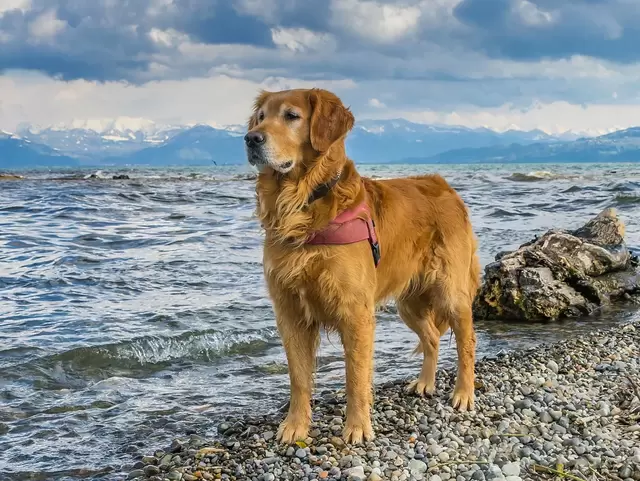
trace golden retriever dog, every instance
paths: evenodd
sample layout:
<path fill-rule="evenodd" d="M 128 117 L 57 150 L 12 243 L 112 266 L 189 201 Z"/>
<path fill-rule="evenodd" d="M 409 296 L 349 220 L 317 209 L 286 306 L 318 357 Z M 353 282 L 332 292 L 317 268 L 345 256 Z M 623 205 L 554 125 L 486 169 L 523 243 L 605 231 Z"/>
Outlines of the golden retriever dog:
<path fill-rule="evenodd" d="M 428 175 L 379 181 L 361 177 L 345 152 L 345 137 L 354 125 L 354 117 L 337 96 L 323 89 L 261 92 L 256 99 L 245 139 L 248 161 L 260 171 L 256 182 L 257 214 L 265 233 L 263 261 L 265 279 L 288 362 L 290 385 L 290 402 L 287 416 L 278 429 L 277 439 L 287 444 L 306 437 L 311 423 L 311 402 L 316 354 L 322 329 L 339 333 L 345 356 L 347 405 L 343 437 L 348 444 L 374 439 L 371 418 L 373 395 L 373 364 L 376 305 L 393 297 L 402 319 L 419 337 L 417 352 L 423 352 L 422 370 L 416 380 L 409 384 L 406 391 L 424 395 L 434 391 L 440 337 L 451 327 L 456 339 L 458 359 L 456 384 L 450 402 L 461 411 L 474 408 L 474 371 L 476 339 L 472 319 L 472 303 L 479 285 L 480 267 L 476 252 L 476 242 L 465 203 L 440 175 Z M 364 240 L 347 242 L 309 242 L 318 233 L 325 232 L 339 215 L 347 216 L 354 230 L 356 221 L 373 230 L 378 243 Z"/>

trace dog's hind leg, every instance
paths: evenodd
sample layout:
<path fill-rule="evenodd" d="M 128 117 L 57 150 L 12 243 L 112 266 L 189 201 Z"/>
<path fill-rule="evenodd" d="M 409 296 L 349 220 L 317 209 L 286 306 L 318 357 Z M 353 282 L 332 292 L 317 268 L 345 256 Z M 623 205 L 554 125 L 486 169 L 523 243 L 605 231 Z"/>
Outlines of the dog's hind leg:
<path fill-rule="evenodd" d="M 431 303 L 429 294 L 424 292 L 397 300 L 398 311 L 403 321 L 419 336 L 419 345 L 415 352 L 423 352 L 423 362 L 419 377 L 406 386 L 405 390 L 412 393 L 414 392 L 420 395 L 432 395 L 435 389 L 435 380 L 439 350 L 440 338 L 448 328 L 448 324 L 442 319 L 438 319 Z"/>
<path fill-rule="evenodd" d="M 455 310 L 455 318 L 450 322 L 455 335 L 458 359 L 458 366 L 455 387 L 451 399 L 453 407 L 461 411 L 472 410 L 474 406 L 475 372 L 474 373 L 475 363 L 476 339 L 472 317 L 472 307 L 466 303 L 460 303 Z"/>

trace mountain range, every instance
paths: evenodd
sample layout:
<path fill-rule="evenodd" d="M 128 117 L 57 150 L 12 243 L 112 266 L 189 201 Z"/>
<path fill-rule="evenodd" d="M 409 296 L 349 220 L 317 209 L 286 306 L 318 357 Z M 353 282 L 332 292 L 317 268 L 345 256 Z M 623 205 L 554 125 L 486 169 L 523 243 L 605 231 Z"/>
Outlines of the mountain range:
<path fill-rule="evenodd" d="M 430 156 L 407 158 L 402 159 L 400 163 L 431 163 L 435 164 L 450 163 L 557 163 L 568 162 L 572 163 L 605 162 L 635 162 L 640 161 L 640 126 L 627 129 L 591 138 L 582 138 L 569 142 L 538 142 L 525 145 L 514 143 L 506 145 L 477 148 L 465 148 L 453 149 Z"/>
<path fill-rule="evenodd" d="M 573 135 L 553 136 L 539 130 L 526 131 L 514 130 L 498 132 L 485 128 L 471 128 L 456 126 L 419 124 L 402 119 L 386 120 L 363 120 L 358 122 L 346 139 L 347 154 L 358 163 L 448 163 L 571 162 L 640 161 L 640 128 L 631 128 L 596 137 L 582 138 Z M 0 169 L 10 168 L 129 165 L 147 165 L 156 166 L 183 165 L 240 164 L 246 162 L 243 142 L 244 126 L 217 128 L 206 125 L 196 125 L 137 130 L 110 127 L 102 132 L 86 128 L 49 128 L 40 131 L 26 126 L 14 134 L 0 131 Z"/>

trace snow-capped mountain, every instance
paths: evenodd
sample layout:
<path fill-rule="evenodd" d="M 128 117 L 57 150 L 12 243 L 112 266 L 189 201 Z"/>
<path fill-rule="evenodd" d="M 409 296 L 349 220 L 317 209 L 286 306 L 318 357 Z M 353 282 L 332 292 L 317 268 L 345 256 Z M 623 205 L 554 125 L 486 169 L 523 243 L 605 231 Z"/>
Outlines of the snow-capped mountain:
<path fill-rule="evenodd" d="M 152 147 L 131 152 L 124 155 L 104 159 L 106 163 L 138 165 L 197 165 L 224 164 L 239 164 L 246 161 L 243 138 L 244 131 L 240 132 L 229 130 L 216 129 L 208 125 L 197 125 L 177 133 L 167 140 Z"/>
<path fill-rule="evenodd" d="M 580 138 L 572 142 L 534 143 L 526 145 L 515 143 L 508 145 L 501 145 L 479 148 L 466 148 L 451 150 L 428 157 L 406 158 L 401 162 L 418 163 L 498 163 L 587 162 L 640 162 L 640 127 L 633 127 L 628 129 L 618 131 L 592 138 Z"/>
<path fill-rule="evenodd" d="M 23 139 L 43 144 L 77 158 L 87 161 L 96 161 L 108 157 L 123 155 L 150 147 L 154 145 L 163 144 L 188 127 L 165 127 L 156 129 L 134 130 L 127 128 L 120 129 L 112 126 L 100 131 L 88 128 L 81 128 L 77 127 L 68 129 L 54 127 L 38 130 L 28 126 L 18 131 L 18 135 Z"/>
<path fill-rule="evenodd" d="M 0 131 L 0 169 L 6 168 L 17 169 L 32 166 L 73 166 L 78 165 L 79 161 L 77 159 L 67 156 L 48 146 L 30 141 L 10 132 Z"/>
<path fill-rule="evenodd" d="M 357 122 L 346 141 L 347 151 L 358 162 L 392 162 L 409 157 L 431 156 L 457 147 L 474 148 L 515 143 L 528 144 L 538 142 L 557 142 L 558 138 L 549 135 L 540 130 L 526 131 L 509 130 L 501 133 L 485 128 L 473 129 L 461 126 L 422 124 L 414 123 L 401 118 L 390 120 L 365 120 Z"/>
<path fill-rule="evenodd" d="M 0 133 L 0 167 L 26 167 L 38 165 L 186 165 L 237 164 L 246 162 L 242 137 L 247 129 L 242 125 L 218 126 L 203 125 L 181 126 L 162 126 L 141 122 L 137 130 L 128 123 L 76 123 L 71 128 L 53 127 L 43 129 L 23 128 L 15 134 Z M 500 133 L 483 127 L 474 129 L 460 126 L 418 124 L 403 119 L 358 121 L 346 140 L 347 154 L 358 163 L 437 162 L 455 163 L 462 162 L 484 162 L 545 161 L 550 158 L 559 161 L 614 160 L 618 158 L 635 158 L 635 151 L 640 152 L 640 128 L 627 129 L 592 138 L 584 138 L 568 141 L 573 135 L 553 136 L 539 130 L 524 131 L 513 129 Z M 11 149 L 6 147 L 9 140 L 13 142 Z M 38 154 L 26 155 L 34 150 Z M 23 147 L 16 149 L 16 142 Z"/>

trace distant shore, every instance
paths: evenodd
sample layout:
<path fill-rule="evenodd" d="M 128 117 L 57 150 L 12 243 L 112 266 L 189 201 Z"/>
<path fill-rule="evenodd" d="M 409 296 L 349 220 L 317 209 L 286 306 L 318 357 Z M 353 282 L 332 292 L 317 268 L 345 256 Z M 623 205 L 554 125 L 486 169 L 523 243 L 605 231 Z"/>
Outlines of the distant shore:
<path fill-rule="evenodd" d="M 345 446 L 339 437 L 344 419 L 345 393 L 326 392 L 317 394 L 314 407 L 314 423 L 308 439 L 296 446 L 279 445 L 274 439 L 280 416 L 269 416 L 227 420 L 219 426 L 220 437 L 210 441 L 194 435 L 176 439 L 170 446 L 140 459 L 128 475 L 128 479 L 162 481 L 192 481 L 198 479 L 256 480 L 260 481 L 329 479 L 359 481 L 404 480 L 504 480 L 508 481 L 550 479 L 589 480 L 593 479 L 640 480 L 640 321 L 609 329 L 595 331 L 567 341 L 477 362 L 476 409 L 470 413 L 458 413 L 451 408 L 448 399 L 455 380 L 454 369 L 438 371 L 437 392 L 433 398 L 421 398 L 403 393 L 404 380 L 377 387 L 374 408 L 375 440 L 365 445 Z"/>

